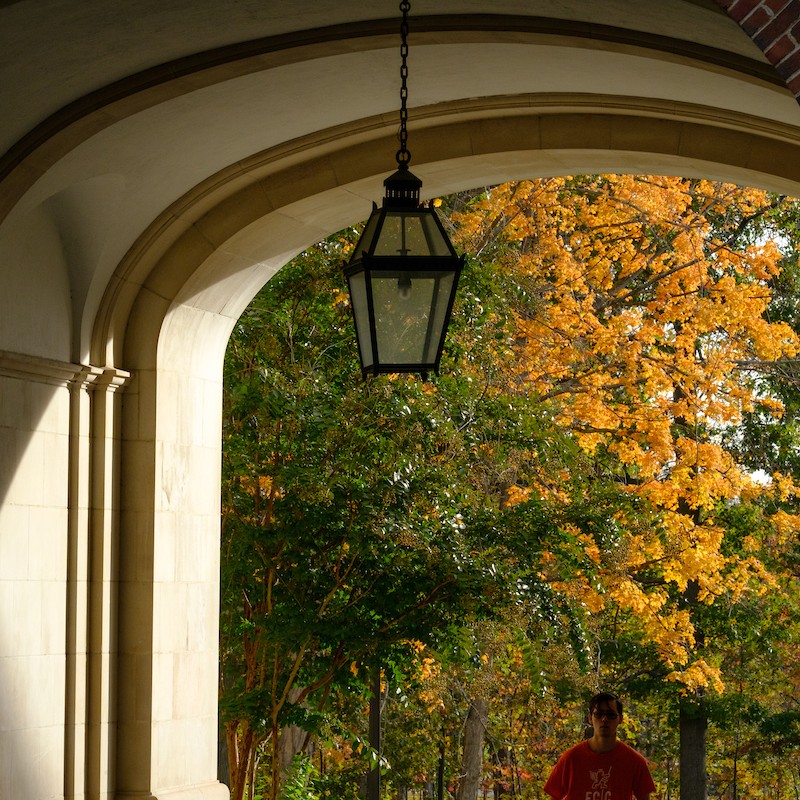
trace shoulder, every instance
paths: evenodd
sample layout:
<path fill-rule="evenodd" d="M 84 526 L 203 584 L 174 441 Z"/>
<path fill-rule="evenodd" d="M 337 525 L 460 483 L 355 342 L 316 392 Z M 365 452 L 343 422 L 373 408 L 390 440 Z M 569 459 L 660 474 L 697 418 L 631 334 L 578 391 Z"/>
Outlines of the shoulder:
<path fill-rule="evenodd" d="M 646 763 L 646 759 L 636 750 L 625 742 L 618 739 L 617 745 L 612 752 L 619 758 L 628 761 L 633 761 Z"/>
<path fill-rule="evenodd" d="M 571 760 L 576 758 L 580 758 L 591 752 L 591 751 L 586 740 L 584 740 L 564 751 L 562 756 L 562 760 Z"/>

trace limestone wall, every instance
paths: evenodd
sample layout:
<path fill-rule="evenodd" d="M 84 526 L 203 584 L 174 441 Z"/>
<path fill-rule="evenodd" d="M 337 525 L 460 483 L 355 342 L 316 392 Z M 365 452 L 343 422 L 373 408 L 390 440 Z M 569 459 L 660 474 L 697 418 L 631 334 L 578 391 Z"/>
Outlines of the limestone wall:
<path fill-rule="evenodd" d="M 76 627 L 74 598 L 70 598 L 67 591 L 68 570 L 76 568 L 74 552 L 70 552 L 68 525 L 70 392 L 65 379 L 73 377 L 68 366 L 27 360 L 0 354 L 0 797 L 57 798 L 64 794 L 65 711 L 68 698 L 67 672 L 85 671 L 85 658 L 79 664 L 67 649 L 74 650 L 74 637 L 85 634 L 85 623 Z M 68 615 L 74 616 L 68 636 Z"/>

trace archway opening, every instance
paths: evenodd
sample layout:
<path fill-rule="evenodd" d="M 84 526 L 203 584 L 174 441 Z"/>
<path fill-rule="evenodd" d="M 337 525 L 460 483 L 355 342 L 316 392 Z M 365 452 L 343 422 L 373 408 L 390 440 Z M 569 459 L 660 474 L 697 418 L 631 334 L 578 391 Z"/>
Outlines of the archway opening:
<path fill-rule="evenodd" d="M 272 348 L 262 361 L 249 350 L 250 371 L 231 400 L 228 430 L 239 468 L 246 461 L 240 443 L 255 434 L 262 459 L 249 474 L 228 476 L 227 514 L 248 538 L 246 556 L 232 540 L 235 566 L 257 576 L 240 608 L 255 646 L 256 630 L 278 605 L 279 585 L 292 585 L 298 597 L 309 588 L 308 576 L 335 575 L 340 567 L 347 586 L 311 578 L 325 616 L 336 617 L 329 604 L 337 593 L 350 615 L 330 623 L 339 634 L 351 624 L 350 652 L 330 640 L 309 646 L 309 662 L 343 657 L 339 665 L 350 693 L 366 686 L 364 631 L 378 650 L 387 597 L 399 602 L 403 577 L 417 580 L 420 608 L 436 618 L 428 647 L 417 666 L 430 682 L 437 649 L 454 628 L 476 648 L 464 659 L 473 665 L 473 690 L 511 650 L 529 675 L 534 664 L 542 681 L 531 689 L 518 719 L 537 707 L 540 718 L 559 716 L 559 703 L 578 703 L 590 685 L 636 695 L 644 712 L 649 693 L 658 695 L 656 714 L 641 713 L 640 729 L 668 775 L 678 743 L 653 732 L 669 717 L 721 697 L 721 650 L 714 650 L 706 608 L 724 597 L 725 615 L 750 591 L 760 594 L 761 571 L 742 542 L 755 490 L 736 482 L 756 466 L 742 439 L 731 438 L 731 415 L 763 403 L 756 416 L 770 413 L 768 384 L 752 385 L 753 396 L 735 396 L 718 359 L 730 358 L 743 389 L 743 372 L 756 366 L 735 351 L 749 335 L 728 324 L 737 301 L 765 300 L 776 278 L 762 262 L 747 276 L 730 261 L 768 257 L 767 232 L 760 224 L 782 201 L 705 181 L 611 176 L 576 181 L 554 178 L 501 186 L 472 201 L 483 206 L 490 220 L 482 228 L 475 208 L 460 209 L 460 220 L 486 257 L 486 273 L 469 277 L 461 312 L 470 322 L 456 335 L 454 359 L 465 373 L 424 390 L 401 381 L 358 387 L 360 407 L 330 404 L 347 393 L 347 359 L 337 341 L 344 300 L 336 285 L 322 281 L 311 291 L 311 260 L 341 259 L 342 234 L 306 256 L 298 289 L 287 282 L 253 313 L 268 328 Z M 465 584 L 488 603 L 513 595 L 495 626 L 471 604 L 435 609 L 431 596 L 424 603 L 425 571 L 413 574 L 409 551 L 438 552 L 438 577 L 450 576 L 447 558 L 460 559 Z M 346 523 L 371 503 L 376 517 L 358 517 L 354 525 L 409 571 L 404 577 L 388 559 L 366 568 L 374 587 L 381 571 L 394 579 L 382 588 L 371 617 L 351 600 L 362 577 L 354 564 L 364 542 Z M 533 770 L 519 743 L 496 737 L 492 744 L 496 789 L 509 781 L 523 793 L 519 775 Z M 301 680 L 271 699 L 300 704 L 285 719 L 313 728 L 323 715 Z M 466 690 L 459 731 L 429 733 L 422 746 L 428 783 L 433 782 L 439 743 L 466 735 L 467 710 L 478 707 Z M 309 594 L 305 609 L 295 608 L 286 674 L 298 663 L 298 641 L 315 632 L 318 608 Z M 348 467 L 340 461 L 345 442 L 373 442 L 375 460 Z M 752 323 L 764 313 L 790 359 L 793 345 L 774 308 L 745 310 Z M 317 343 L 302 341 L 303 293 L 316 308 Z M 452 476 L 433 478 L 423 464 L 446 453 L 444 472 L 458 462 L 463 486 Z M 500 632 L 535 630 L 547 650 L 512 641 Z M 343 488 L 355 475 L 377 481 L 357 497 Z M 485 506 L 465 500 L 465 484 L 479 482 Z M 417 683 L 420 707 L 446 703 Z M 283 345 L 292 366 L 283 372 L 271 363 Z M 733 452 L 749 466 L 741 473 L 721 455 Z M 271 303 L 283 303 L 277 327 L 267 322 Z M 382 408 L 383 419 L 353 419 L 367 408 Z M 307 372 L 295 370 L 306 346 L 311 350 Z M 306 543 L 296 552 L 286 542 L 293 531 Z M 408 424 L 405 445 L 387 433 Z M 474 426 L 458 457 L 452 443 Z M 242 572 L 236 572 L 234 594 L 246 594 Z M 326 388 L 323 361 L 338 365 Z M 325 771 L 325 756 L 317 749 L 313 769 Z M 538 557 L 517 573 L 523 551 Z M 741 669 L 742 649 L 724 656 Z M 742 569 L 725 589 L 726 568 Z M 702 369 L 689 378 L 685 356 Z M 474 613 L 473 628 L 453 623 Z M 578 718 L 565 714 L 570 736 Z M 526 741 L 543 741 L 528 729 Z"/>

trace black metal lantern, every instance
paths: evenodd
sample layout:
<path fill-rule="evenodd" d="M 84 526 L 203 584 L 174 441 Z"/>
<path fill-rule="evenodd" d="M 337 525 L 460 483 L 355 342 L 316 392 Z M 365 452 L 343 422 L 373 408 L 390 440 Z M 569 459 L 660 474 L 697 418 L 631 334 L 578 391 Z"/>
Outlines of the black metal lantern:
<path fill-rule="evenodd" d="M 429 371 L 437 373 L 464 257 L 456 254 L 434 207 L 420 203 L 421 181 L 408 170 L 410 154 L 407 148 L 407 18 L 410 2 L 402 2 L 403 21 L 401 29 L 402 44 L 400 148 L 396 155 L 398 170 L 384 181 L 385 191 L 382 207 L 375 206 L 345 271 L 348 283 L 363 374 L 421 373 L 424 379 Z"/>

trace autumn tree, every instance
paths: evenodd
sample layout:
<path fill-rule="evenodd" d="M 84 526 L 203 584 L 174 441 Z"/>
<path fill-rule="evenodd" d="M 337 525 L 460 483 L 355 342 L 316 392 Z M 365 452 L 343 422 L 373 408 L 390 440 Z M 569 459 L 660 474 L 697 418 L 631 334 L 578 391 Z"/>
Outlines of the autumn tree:
<path fill-rule="evenodd" d="M 696 610 L 724 594 L 734 602 L 749 592 L 762 592 L 771 579 L 757 554 L 746 542 L 738 552 L 724 551 L 725 530 L 718 517 L 719 504 L 747 501 L 764 490 L 724 445 L 724 435 L 758 405 L 763 414 L 780 415 L 783 404 L 753 378 L 753 364 L 775 369 L 797 353 L 797 338 L 790 325 L 767 318 L 772 282 L 780 272 L 780 251 L 775 241 L 749 235 L 778 202 L 763 192 L 699 180 L 625 176 L 601 176 L 585 179 L 558 178 L 499 186 L 457 219 L 463 248 L 477 253 L 493 248 L 510 273 L 524 281 L 533 302 L 516 310 L 519 374 L 544 411 L 573 435 L 583 450 L 617 473 L 619 484 L 657 513 L 649 526 L 621 508 L 612 530 L 597 532 L 575 529 L 598 566 L 593 579 L 577 585 L 588 606 L 596 611 L 612 606 L 632 615 L 687 700 L 722 690 L 720 667 L 704 648 Z M 704 794 L 703 764 L 695 764 L 694 779 L 681 782 L 685 798 L 694 785 Z M 558 488 L 535 484 L 524 488 L 558 502 Z M 702 711 L 694 717 L 704 727 Z"/>

